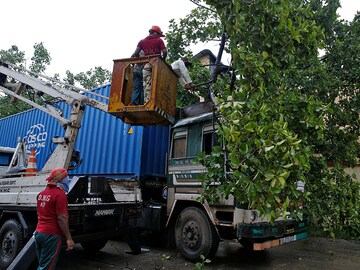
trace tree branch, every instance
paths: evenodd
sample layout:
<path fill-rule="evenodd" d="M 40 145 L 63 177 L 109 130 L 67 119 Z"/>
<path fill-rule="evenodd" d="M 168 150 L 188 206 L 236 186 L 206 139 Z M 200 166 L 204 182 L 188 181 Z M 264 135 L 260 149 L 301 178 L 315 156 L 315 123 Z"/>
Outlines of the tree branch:
<path fill-rule="evenodd" d="M 211 9 L 208 7 L 202 5 L 197 2 L 199 1 L 194 0 L 190 0 L 190 2 L 191 2 L 199 7 L 206 9 L 214 13 L 216 13 L 216 11 L 212 9 Z"/>

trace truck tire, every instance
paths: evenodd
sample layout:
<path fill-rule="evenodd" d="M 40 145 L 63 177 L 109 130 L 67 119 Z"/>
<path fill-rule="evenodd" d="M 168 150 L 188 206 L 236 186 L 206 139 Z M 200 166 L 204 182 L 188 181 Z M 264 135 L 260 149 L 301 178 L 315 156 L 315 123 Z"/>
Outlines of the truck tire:
<path fill-rule="evenodd" d="M 95 241 L 91 241 L 81 242 L 81 245 L 82 247 L 85 251 L 86 252 L 90 254 L 93 254 L 97 252 L 103 248 L 104 248 L 108 241 L 107 239 L 99 239 Z"/>
<path fill-rule="evenodd" d="M 1 245 L 0 252 L 0 269 L 6 269 L 16 257 L 23 247 L 24 243 L 23 232 L 21 224 L 17 220 L 13 219 L 9 219 L 1 226 L 0 233 L 0 241 Z"/>
<path fill-rule="evenodd" d="M 199 262 L 202 255 L 210 259 L 216 254 L 219 244 L 219 238 L 213 224 L 212 224 L 204 211 L 195 207 L 188 207 L 181 212 L 177 220 L 175 227 L 175 240 L 177 248 L 184 258 L 192 262 Z"/>

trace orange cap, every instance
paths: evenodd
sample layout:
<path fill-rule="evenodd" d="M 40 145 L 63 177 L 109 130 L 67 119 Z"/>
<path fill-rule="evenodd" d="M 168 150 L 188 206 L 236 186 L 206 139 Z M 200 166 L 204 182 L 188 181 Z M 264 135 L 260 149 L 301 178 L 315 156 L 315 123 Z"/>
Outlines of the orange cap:
<path fill-rule="evenodd" d="M 52 180 L 57 182 L 62 180 L 68 176 L 68 173 L 66 169 L 62 168 L 56 168 L 51 171 L 49 177 L 45 180 L 49 181 L 53 181 Z"/>
<path fill-rule="evenodd" d="M 162 32 L 160 27 L 155 25 L 153 26 L 152 26 L 150 30 L 152 30 L 156 32 L 162 36 L 163 36 L 163 32 Z"/>

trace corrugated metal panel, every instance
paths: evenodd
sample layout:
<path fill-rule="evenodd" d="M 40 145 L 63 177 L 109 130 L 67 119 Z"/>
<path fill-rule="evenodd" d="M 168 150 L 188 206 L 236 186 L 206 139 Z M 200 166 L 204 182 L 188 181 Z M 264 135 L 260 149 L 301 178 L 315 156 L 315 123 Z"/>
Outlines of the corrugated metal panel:
<path fill-rule="evenodd" d="M 9 165 L 11 160 L 11 156 L 8 154 L 0 154 L 0 165 L 3 166 L 7 166 Z"/>
<path fill-rule="evenodd" d="M 75 149 L 80 151 L 83 162 L 79 168 L 71 172 L 73 174 L 83 174 L 102 175 L 127 177 L 145 175 L 162 175 L 165 173 L 166 151 L 168 147 L 169 135 L 169 128 L 160 126 L 143 127 L 137 126 L 132 127 L 132 134 L 127 133 L 131 126 L 105 112 L 96 109 L 91 107 L 87 107 L 84 114 Z M 37 159 L 37 163 L 39 170 L 43 167 L 47 158 L 51 154 L 51 150 L 55 147 L 51 142 L 52 136 L 64 136 L 64 131 L 60 124 L 52 117 L 38 110 L 34 109 L 5 118 L 0 120 L 0 145 L 7 147 L 15 147 L 16 145 L 18 136 L 23 137 L 27 135 L 31 127 L 39 133 L 43 132 L 47 134 L 46 140 L 42 141 L 43 144 L 39 146 L 39 140 L 34 142 L 36 145 Z M 93 90 L 102 95 L 108 96 L 110 92 L 110 85 Z M 64 110 L 64 114 L 68 116 L 70 112 L 70 107 L 60 103 L 59 107 Z M 44 136 L 37 136 L 41 140 Z"/>
<path fill-rule="evenodd" d="M 45 161 L 50 153 L 51 139 L 54 135 L 63 136 L 64 132 L 60 124 L 59 124 L 48 115 L 38 110 L 32 109 L 0 120 L 0 145 L 7 147 L 16 147 L 17 143 L 18 137 L 23 138 L 27 136 L 28 140 L 27 144 L 30 148 L 34 146 L 37 154 L 37 163 L 39 170 L 44 165 Z M 36 138 L 30 136 L 32 132 L 37 135 Z M 48 137 L 41 136 L 45 132 Z M 38 147 L 40 143 L 42 146 Z"/>
<path fill-rule="evenodd" d="M 146 175 L 151 173 L 154 167 L 158 168 L 157 172 L 163 175 L 166 173 L 166 167 L 165 169 L 167 155 L 169 146 L 168 141 L 169 143 L 170 132 L 168 127 L 161 126 L 156 128 L 152 127 L 144 127 L 143 145 L 144 145 L 142 152 L 142 159 L 141 170 L 142 174 Z"/>

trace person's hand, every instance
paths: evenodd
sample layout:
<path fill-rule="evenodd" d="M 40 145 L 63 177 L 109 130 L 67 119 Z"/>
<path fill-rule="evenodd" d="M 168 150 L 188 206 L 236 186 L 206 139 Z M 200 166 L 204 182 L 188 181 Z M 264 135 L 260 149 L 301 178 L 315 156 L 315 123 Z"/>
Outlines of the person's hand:
<path fill-rule="evenodd" d="M 189 89 L 193 88 L 196 86 L 192 83 L 189 83 L 185 85 L 184 88 L 188 90 Z"/>
<path fill-rule="evenodd" d="M 73 249 L 74 247 L 74 241 L 72 239 L 68 239 L 66 240 L 67 248 L 66 250 L 69 251 Z"/>

